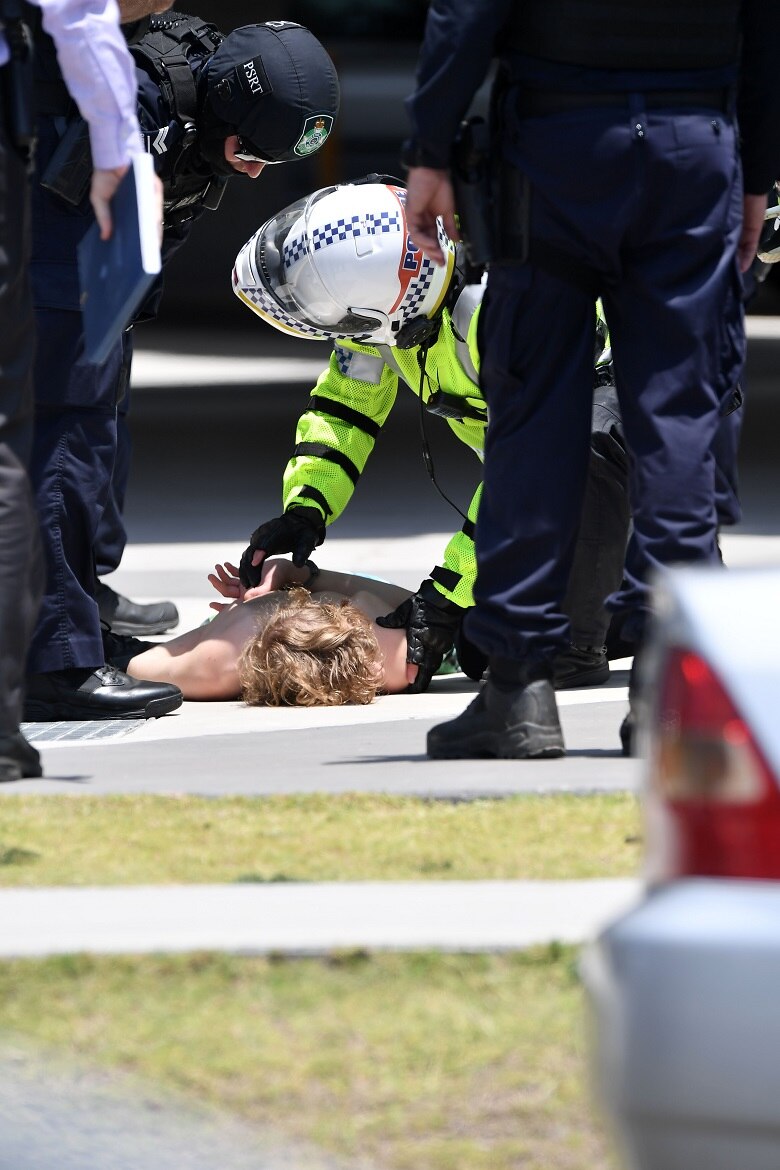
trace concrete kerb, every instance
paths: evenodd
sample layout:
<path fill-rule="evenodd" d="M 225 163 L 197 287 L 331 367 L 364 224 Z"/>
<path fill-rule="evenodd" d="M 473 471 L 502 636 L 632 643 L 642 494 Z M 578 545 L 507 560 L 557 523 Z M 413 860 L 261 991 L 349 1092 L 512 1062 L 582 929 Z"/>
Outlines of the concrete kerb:
<path fill-rule="evenodd" d="M 212 951 L 257 955 L 319 956 L 341 950 L 496 952 L 549 943 L 579 944 L 593 937 L 601 927 L 635 903 L 640 894 L 640 882 L 630 879 L 577 881 L 516 881 L 344 882 L 144 887 L 11 889 L 0 891 L 0 957 L 27 958 L 84 952 L 107 954 Z"/>

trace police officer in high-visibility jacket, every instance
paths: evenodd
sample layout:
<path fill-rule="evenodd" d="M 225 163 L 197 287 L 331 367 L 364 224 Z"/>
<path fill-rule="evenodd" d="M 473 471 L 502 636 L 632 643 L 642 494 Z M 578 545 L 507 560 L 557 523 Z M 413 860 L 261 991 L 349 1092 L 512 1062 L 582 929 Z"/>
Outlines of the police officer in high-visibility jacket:
<path fill-rule="evenodd" d="M 264 555 L 289 551 L 301 566 L 349 502 L 380 431 L 393 406 L 400 380 L 419 395 L 427 410 L 444 417 L 457 438 L 482 458 L 488 413 L 479 386 L 478 320 L 484 285 L 465 282 L 460 252 L 441 231 L 447 264 L 439 268 L 426 259 L 409 238 L 405 218 L 405 189 L 397 182 L 370 175 L 365 181 L 321 190 L 294 203 L 262 226 L 239 252 L 233 274 L 234 291 L 247 306 L 279 330 L 304 338 L 336 340 L 332 355 L 297 426 L 297 443 L 283 477 L 283 515 L 259 525 L 242 557 L 240 571 L 245 585 L 259 582 Z M 620 582 L 628 526 L 627 469 L 613 386 L 603 385 L 594 392 L 590 510 L 583 519 L 578 585 L 569 601 L 574 641 L 555 666 L 559 688 L 597 684 L 609 677 L 604 647 L 607 620 L 602 601 Z M 382 623 L 407 628 L 410 691 L 423 691 L 459 633 L 462 616 L 472 604 L 476 565 L 473 534 L 482 486 L 474 493 L 465 522 L 414 597 Z M 461 665 L 478 678 L 485 661 L 464 642 L 459 643 Z"/>

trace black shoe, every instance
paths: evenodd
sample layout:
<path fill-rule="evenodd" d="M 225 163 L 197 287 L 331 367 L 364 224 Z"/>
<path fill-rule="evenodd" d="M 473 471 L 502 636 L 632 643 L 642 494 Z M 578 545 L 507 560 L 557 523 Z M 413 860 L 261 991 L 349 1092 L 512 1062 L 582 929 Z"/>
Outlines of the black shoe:
<path fill-rule="evenodd" d="M 629 642 L 623 638 L 622 633 L 623 626 L 626 620 L 626 615 L 622 613 L 613 615 L 608 628 L 606 638 L 606 651 L 608 661 L 625 658 L 633 658 L 637 650 L 637 643 L 633 641 Z"/>
<path fill-rule="evenodd" d="M 553 663 L 554 672 L 553 679 L 555 689 L 560 690 L 601 685 L 609 679 L 610 672 L 605 647 L 583 647 L 572 644 L 569 649 L 556 656 Z"/>
<path fill-rule="evenodd" d="M 623 756 L 630 757 L 635 754 L 634 744 L 634 740 L 636 729 L 636 718 L 632 708 L 629 711 L 622 721 L 619 731 Z"/>
<path fill-rule="evenodd" d="M 179 615 L 176 607 L 170 600 L 147 604 L 139 604 L 117 593 L 103 582 L 99 580 L 96 591 L 96 600 L 98 604 L 100 619 L 106 623 L 114 633 L 126 635 L 149 635 L 167 632 L 179 623 Z"/>
<path fill-rule="evenodd" d="M 23 778 L 34 778 L 43 776 L 43 772 L 38 751 L 26 740 L 20 731 L 10 734 L 0 735 L 0 782 L 13 781 Z"/>
<path fill-rule="evenodd" d="M 433 727 L 427 735 L 427 752 L 430 757 L 442 759 L 494 757 L 501 758 L 551 758 L 564 756 L 565 750 L 552 681 L 544 677 L 506 689 L 500 688 L 489 677 L 479 694 L 466 710 L 456 719 Z"/>
<path fill-rule="evenodd" d="M 646 725 L 648 714 L 644 688 L 642 684 L 643 660 L 640 654 L 636 654 L 633 660 L 629 680 L 629 710 L 622 722 L 619 731 L 623 756 L 638 756 L 637 744 L 638 728 Z"/>
<path fill-rule="evenodd" d="M 121 671 L 126 672 L 130 660 L 136 656 L 158 645 L 158 643 L 143 641 L 129 635 L 120 635 L 111 630 L 104 624 L 102 630 L 105 663 Z"/>
<path fill-rule="evenodd" d="M 182 705 L 183 697 L 179 688 L 169 684 L 137 680 L 111 666 L 106 665 L 94 670 L 88 668 L 65 670 L 28 676 L 24 717 L 26 721 L 95 720 L 156 718 L 173 711 Z"/>

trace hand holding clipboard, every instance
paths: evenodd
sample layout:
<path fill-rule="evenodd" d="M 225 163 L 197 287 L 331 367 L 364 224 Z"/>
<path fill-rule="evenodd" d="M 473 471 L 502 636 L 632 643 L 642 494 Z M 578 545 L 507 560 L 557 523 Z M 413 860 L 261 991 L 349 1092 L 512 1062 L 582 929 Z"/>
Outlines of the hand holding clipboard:
<path fill-rule="evenodd" d="M 147 154 L 136 154 L 110 202 L 111 234 L 107 239 L 101 238 L 101 226 L 96 220 L 77 248 L 87 360 L 99 364 L 104 361 L 132 319 L 161 269 L 158 183 L 152 158 Z"/>

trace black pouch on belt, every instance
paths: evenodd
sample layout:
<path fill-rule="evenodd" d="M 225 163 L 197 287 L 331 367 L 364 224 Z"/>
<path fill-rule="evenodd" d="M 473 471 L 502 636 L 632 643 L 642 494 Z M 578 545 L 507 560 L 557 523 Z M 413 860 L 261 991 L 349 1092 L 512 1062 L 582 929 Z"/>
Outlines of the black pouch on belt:
<path fill-rule="evenodd" d="M 49 191 L 75 207 L 81 204 L 89 189 L 93 169 L 88 125 L 83 118 L 75 118 L 70 122 L 51 157 L 41 178 L 41 185 Z"/>
<path fill-rule="evenodd" d="M 495 243 L 493 229 L 493 199 L 489 127 L 483 118 L 475 116 L 462 121 L 453 147 L 451 171 L 456 210 L 467 259 L 472 269 L 483 270 L 494 257 Z"/>

